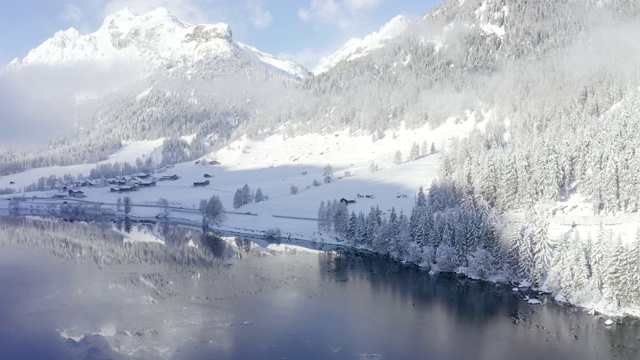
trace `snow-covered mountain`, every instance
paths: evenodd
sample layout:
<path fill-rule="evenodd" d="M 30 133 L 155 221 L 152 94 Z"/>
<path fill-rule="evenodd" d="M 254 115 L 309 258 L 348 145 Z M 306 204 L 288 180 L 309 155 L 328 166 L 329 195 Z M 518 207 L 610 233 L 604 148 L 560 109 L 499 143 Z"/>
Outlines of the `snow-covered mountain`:
<path fill-rule="evenodd" d="M 233 60 L 237 58 L 251 61 L 275 72 L 298 79 L 306 78 L 311 74 L 306 68 L 292 61 L 281 60 L 247 45 L 233 41 L 231 28 L 225 23 L 193 25 L 180 20 L 163 7 L 139 16 L 128 7 L 107 17 L 100 28 L 95 32 L 83 35 L 73 28 L 59 32 L 29 53 L 23 60 L 16 59 L 10 63 L 9 68 L 24 68 L 30 65 L 44 65 L 55 66 L 74 65 L 85 62 L 112 63 L 116 61 L 134 62 L 139 61 L 146 65 L 148 72 L 162 69 L 185 68 L 197 66 L 215 66 L 216 60 Z"/>
<path fill-rule="evenodd" d="M 324 73 L 342 61 L 350 61 L 365 56 L 373 50 L 383 47 L 387 43 L 401 34 L 406 30 L 410 23 L 408 19 L 402 15 L 398 15 L 381 27 L 379 31 L 370 34 L 361 39 L 357 38 L 352 38 L 336 52 L 321 59 L 319 63 L 313 70 L 314 74 Z"/>

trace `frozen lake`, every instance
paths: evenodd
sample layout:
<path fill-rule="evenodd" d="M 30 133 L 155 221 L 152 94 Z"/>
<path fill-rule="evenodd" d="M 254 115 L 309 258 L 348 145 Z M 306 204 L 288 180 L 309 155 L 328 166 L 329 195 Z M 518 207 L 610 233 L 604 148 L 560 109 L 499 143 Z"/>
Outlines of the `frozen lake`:
<path fill-rule="evenodd" d="M 199 230 L 167 226 L 146 227 L 134 224 L 100 224 L 70 223 L 34 218 L 0 217 L 0 353 L 3 359 L 129 359 L 493 359 L 639 359 L 640 323 L 628 319 L 609 327 L 604 326 L 605 318 L 592 316 L 581 310 L 552 304 L 530 305 L 508 287 L 446 275 L 435 276 L 376 256 L 315 246 L 270 245 L 263 241 L 205 236 Z"/>

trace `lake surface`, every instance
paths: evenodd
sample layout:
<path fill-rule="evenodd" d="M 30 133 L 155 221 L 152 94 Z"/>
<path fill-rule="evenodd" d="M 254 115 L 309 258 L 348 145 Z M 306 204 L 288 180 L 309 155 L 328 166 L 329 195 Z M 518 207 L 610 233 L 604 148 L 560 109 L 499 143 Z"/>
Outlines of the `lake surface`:
<path fill-rule="evenodd" d="M 604 318 L 591 316 L 582 310 L 549 303 L 542 306 L 530 306 L 508 287 L 446 275 L 436 276 L 371 255 L 313 245 L 311 249 L 202 234 L 200 230 L 161 225 L 67 223 L 36 218 L 0 217 L 0 358 L 4 359 L 387 359 L 640 359 L 640 322 L 625 319 L 610 327 L 603 326 Z"/>

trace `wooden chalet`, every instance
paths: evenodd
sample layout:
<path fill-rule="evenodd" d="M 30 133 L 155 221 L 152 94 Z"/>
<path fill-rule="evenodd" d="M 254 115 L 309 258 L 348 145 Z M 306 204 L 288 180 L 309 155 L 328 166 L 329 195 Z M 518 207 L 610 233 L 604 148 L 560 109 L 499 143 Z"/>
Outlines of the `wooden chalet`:
<path fill-rule="evenodd" d="M 77 191 L 72 189 L 68 191 L 69 196 L 71 196 L 77 198 L 82 198 L 87 196 L 82 191 L 78 190 Z"/>
<path fill-rule="evenodd" d="M 201 187 L 206 186 L 210 184 L 210 181 L 208 180 L 200 182 L 194 182 L 193 185 L 195 187 Z"/>
<path fill-rule="evenodd" d="M 133 185 L 131 186 L 123 186 L 112 188 L 111 187 L 110 192 L 115 192 L 120 193 L 127 192 L 138 191 L 139 189 L 137 185 Z"/>
<path fill-rule="evenodd" d="M 161 176 L 158 180 L 161 181 L 174 181 L 179 179 L 179 176 L 175 174 L 171 175 L 165 175 Z"/>

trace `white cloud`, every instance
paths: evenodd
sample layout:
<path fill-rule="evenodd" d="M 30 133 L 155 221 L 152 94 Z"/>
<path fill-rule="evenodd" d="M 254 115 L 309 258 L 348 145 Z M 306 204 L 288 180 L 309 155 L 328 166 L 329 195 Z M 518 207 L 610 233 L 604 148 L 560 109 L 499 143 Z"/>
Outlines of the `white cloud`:
<path fill-rule="evenodd" d="M 314 21 L 335 26 L 341 29 L 346 29 L 352 27 L 357 20 L 363 17 L 364 13 L 377 7 L 383 0 L 311 0 L 307 8 L 298 9 L 298 16 L 301 21 L 306 23 Z"/>
<path fill-rule="evenodd" d="M 64 22 L 69 23 L 80 23 L 83 19 L 83 13 L 81 9 L 77 5 L 68 3 L 65 7 L 63 11 L 60 15 L 60 17 Z"/>
<path fill-rule="evenodd" d="M 196 24 L 207 22 L 206 12 L 204 12 L 198 2 L 194 0 L 109 0 L 104 3 L 103 10 L 103 15 L 106 16 L 114 13 L 128 7 L 139 14 L 143 14 L 162 6 L 174 15 L 181 20 Z"/>
<path fill-rule="evenodd" d="M 298 16 L 300 20 L 306 23 L 310 21 L 311 16 L 308 10 L 304 9 L 299 9 L 298 12 Z"/>
<path fill-rule="evenodd" d="M 270 25 L 273 20 L 271 13 L 267 10 L 265 10 L 262 3 L 256 1 L 252 1 L 247 3 L 246 7 L 249 13 L 249 18 L 251 22 L 257 29 L 261 29 L 266 27 Z"/>
<path fill-rule="evenodd" d="M 316 13 L 319 18 L 325 21 L 330 21 L 341 14 L 341 6 L 334 0 L 313 0 L 311 3 L 312 12 Z"/>
<path fill-rule="evenodd" d="M 346 5 L 352 10 L 368 9 L 372 9 L 377 7 L 382 1 L 383 0 L 345 0 Z"/>
<path fill-rule="evenodd" d="M 294 53 L 288 53 L 284 52 L 276 54 L 276 57 L 282 59 L 295 61 L 295 62 L 304 66 L 308 69 L 312 69 L 317 66 L 320 61 L 326 54 L 321 53 L 309 48 L 305 48 L 301 50 Z"/>

